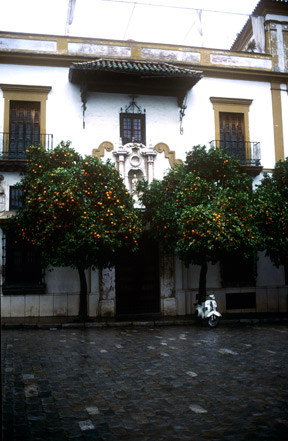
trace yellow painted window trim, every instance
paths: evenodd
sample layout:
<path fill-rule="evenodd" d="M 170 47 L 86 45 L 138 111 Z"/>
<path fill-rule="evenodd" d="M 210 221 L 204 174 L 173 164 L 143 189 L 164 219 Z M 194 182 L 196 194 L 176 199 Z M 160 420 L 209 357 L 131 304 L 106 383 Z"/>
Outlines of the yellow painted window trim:
<path fill-rule="evenodd" d="M 251 105 L 253 100 L 249 99 L 245 99 L 216 97 L 210 97 L 210 100 L 213 105 L 215 122 L 215 140 L 220 140 L 220 112 L 233 113 L 240 113 L 244 115 L 244 121 L 245 141 L 250 143 L 249 124 L 249 117 L 248 117 L 250 105 Z"/>
<path fill-rule="evenodd" d="M 4 104 L 4 132 L 9 132 L 10 106 L 10 101 L 19 101 L 40 102 L 40 127 L 41 133 L 46 134 L 46 102 L 48 98 L 48 95 L 51 90 L 51 86 L 23 85 L 0 84 L 0 88 L 1 88 L 3 92 Z"/>

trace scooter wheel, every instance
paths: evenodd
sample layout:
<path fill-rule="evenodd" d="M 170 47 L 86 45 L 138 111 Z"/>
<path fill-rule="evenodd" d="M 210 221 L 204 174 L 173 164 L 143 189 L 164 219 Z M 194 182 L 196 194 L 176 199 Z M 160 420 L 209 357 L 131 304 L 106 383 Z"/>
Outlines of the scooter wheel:
<path fill-rule="evenodd" d="M 213 328 L 214 327 L 215 327 L 219 324 L 220 320 L 219 317 L 213 314 L 209 317 L 208 321 L 208 325 Z"/>

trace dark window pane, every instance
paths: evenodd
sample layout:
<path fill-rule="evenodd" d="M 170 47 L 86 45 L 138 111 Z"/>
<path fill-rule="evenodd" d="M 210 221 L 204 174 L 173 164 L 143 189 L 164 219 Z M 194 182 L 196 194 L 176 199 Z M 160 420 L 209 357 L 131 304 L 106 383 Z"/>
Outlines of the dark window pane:
<path fill-rule="evenodd" d="M 122 139 L 123 144 L 125 144 L 133 141 L 145 144 L 146 143 L 145 124 L 145 114 L 135 114 L 125 113 L 127 114 L 122 113 L 120 116 L 120 135 Z"/>
<path fill-rule="evenodd" d="M 40 140 L 40 102 L 18 101 L 10 101 L 10 125 L 9 129 L 10 137 L 10 153 L 15 153 L 15 154 L 24 152 L 30 144 L 38 145 Z"/>
<path fill-rule="evenodd" d="M 132 138 L 131 121 L 132 120 L 128 118 L 124 118 L 123 122 L 124 124 L 123 129 L 124 139 L 126 140 L 130 140 L 126 142 L 129 142 Z"/>
<path fill-rule="evenodd" d="M 19 209 L 22 205 L 22 193 L 20 189 L 12 186 L 10 188 L 10 200 L 9 209 L 11 210 L 15 210 Z"/>
<path fill-rule="evenodd" d="M 136 117 L 133 121 L 133 128 L 134 138 L 136 142 L 141 142 L 142 138 L 141 125 L 141 120 L 137 118 L 136 120 Z"/>
<path fill-rule="evenodd" d="M 220 120 L 220 148 L 224 148 L 227 150 L 228 154 L 239 159 L 244 162 L 246 157 L 245 146 L 244 118 L 244 115 L 239 113 L 234 113 L 220 112 L 219 116 Z"/>

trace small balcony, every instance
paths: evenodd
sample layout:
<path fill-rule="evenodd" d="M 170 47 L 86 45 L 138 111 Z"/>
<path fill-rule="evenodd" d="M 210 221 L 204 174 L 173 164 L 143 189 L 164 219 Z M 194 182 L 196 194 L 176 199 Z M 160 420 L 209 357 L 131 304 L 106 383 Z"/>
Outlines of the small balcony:
<path fill-rule="evenodd" d="M 230 141 L 214 140 L 210 142 L 210 146 L 217 147 L 215 148 L 225 149 L 228 154 L 232 157 L 239 160 L 242 165 L 252 165 L 259 166 L 261 157 L 260 154 L 260 142 L 234 141 Z"/>
<path fill-rule="evenodd" d="M 0 158 L 7 159 L 26 159 L 26 150 L 29 146 L 34 145 L 40 145 L 44 146 L 49 151 L 53 149 L 53 135 L 49 134 L 25 135 L 26 136 L 15 135 L 8 132 L 0 132 Z"/>
<path fill-rule="evenodd" d="M 243 166 L 248 173 L 253 176 L 257 176 L 261 171 L 263 167 L 261 165 L 261 159 L 260 142 L 234 141 L 212 140 L 214 141 L 210 141 L 210 146 L 222 149 L 225 149 L 228 155 L 240 161 L 241 166 Z"/>
<path fill-rule="evenodd" d="M 53 134 L 37 134 L 31 135 L 27 134 L 23 136 L 17 134 L 17 135 L 7 132 L 0 132 L 0 159 L 1 167 L 6 169 L 17 168 L 25 166 L 26 162 L 26 150 L 29 146 L 34 145 L 41 145 L 45 147 L 47 151 L 51 151 L 53 148 Z"/>

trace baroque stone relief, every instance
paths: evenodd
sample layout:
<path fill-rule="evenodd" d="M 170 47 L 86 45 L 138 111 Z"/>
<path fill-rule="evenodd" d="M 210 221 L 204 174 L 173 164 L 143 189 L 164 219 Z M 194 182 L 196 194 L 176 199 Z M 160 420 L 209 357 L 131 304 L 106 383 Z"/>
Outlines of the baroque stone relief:
<path fill-rule="evenodd" d="M 125 184 L 133 196 L 134 199 L 137 203 L 136 189 L 137 181 L 144 178 L 150 183 L 154 178 L 155 162 L 158 154 L 164 154 L 165 158 L 168 159 L 170 167 L 172 167 L 182 162 L 181 160 L 175 158 L 175 151 L 171 151 L 169 147 L 166 143 L 157 143 L 154 147 L 151 145 L 147 146 L 141 143 L 132 142 L 122 145 L 122 141 L 121 138 L 119 144 L 115 147 L 111 142 L 107 141 L 102 142 L 97 149 L 93 149 L 92 155 L 98 157 L 98 158 L 105 157 L 105 153 L 113 152 L 117 166 L 119 172 L 124 179 Z"/>

